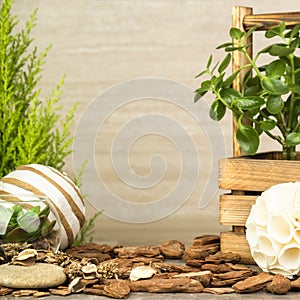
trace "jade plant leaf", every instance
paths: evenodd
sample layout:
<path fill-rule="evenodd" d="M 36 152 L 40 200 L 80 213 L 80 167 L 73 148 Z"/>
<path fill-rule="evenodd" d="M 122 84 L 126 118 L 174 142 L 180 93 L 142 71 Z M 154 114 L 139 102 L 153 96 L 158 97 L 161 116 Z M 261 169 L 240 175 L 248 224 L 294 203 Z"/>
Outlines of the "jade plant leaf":
<path fill-rule="evenodd" d="M 276 95 L 281 95 L 286 94 L 290 91 L 289 90 L 286 84 L 280 80 L 279 79 L 271 78 L 264 76 L 261 81 L 261 84 L 263 88 L 271 94 Z"/>
<path fill-rule="evenodd" d="M 300 133 L 298 132 L 293 132 L 289 134 L 286 138 L 286 144 L 289 146 L 295 146 L 300 144 Z"/>
<path fill-rule="evenodd" d="M 226 107 L 225 106 L 221 101 L 215 100 L 212 104 L 210 108 L 209 115 L 211 118 L 212 119 L 217 121 L 221 120 L 224 116 L 226 111 Z"/>
<path fill-rule="evenodd" d="M 256 153 L 259 146 L 259 136 L 255 129 L 253 127 L 246 125 L 239 125 L 236 135 L 237 140 L 242 149 L 247 153 L 251 155 L 253 155 Z"/>
<path fill-rule="evenodd" d="M 272 95 L 270 95 L 267 100 L 266 105 L 266 107 L 269 113 L 274 114 L 274 115 L 280 113 L 284 107 L 284 102 L 280 96 Z"/>

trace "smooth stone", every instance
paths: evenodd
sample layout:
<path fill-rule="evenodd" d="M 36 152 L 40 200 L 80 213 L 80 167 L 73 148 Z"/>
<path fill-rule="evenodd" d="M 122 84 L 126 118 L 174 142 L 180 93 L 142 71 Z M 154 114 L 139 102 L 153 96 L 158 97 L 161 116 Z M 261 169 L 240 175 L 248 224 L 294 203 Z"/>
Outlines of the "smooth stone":
<path fill-rule="evenodd" d="M 62 267 L 56 265 L 44 263 L 37 263 L 31 266 L 10 265 L 8 264 L 0 265 L 0 286 L 8 287 L 13 288 L 47 288 L 57 286 L 62 284 L 66 281 L 67 277 Z"/>

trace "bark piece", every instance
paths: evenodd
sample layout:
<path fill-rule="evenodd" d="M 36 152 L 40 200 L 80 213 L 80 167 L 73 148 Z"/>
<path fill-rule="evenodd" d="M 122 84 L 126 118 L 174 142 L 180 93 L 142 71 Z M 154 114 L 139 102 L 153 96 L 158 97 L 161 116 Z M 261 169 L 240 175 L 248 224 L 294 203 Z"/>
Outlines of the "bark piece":
<path fill-rule="evenodd" d="M 156 257 L 161 255 L 160 250 L 161 249 L 157 246 L 151 245 L 143 245 L 139 246 L 134 246 L 128 247 L 116 248 L 114 249 L 114 253 L 120 258 L 133 258 L 141 256 L 142 257 Z"/>
<path fill-rule="evenodd" d="M 162 262 L 163 263 L 158 262 L 160 263 L 153 263 L 152 266 L 153 267 L 157 269 L 158 271 L 163 272 L 176 272 L 181 273 L 196 272 L 200 270 L 198 269 L 187 266 L 172 263 L 168 263 Z"/>
<path fill-rule="evenodd" d="M 160 248 L 162 255 L 166 258 L 178 259 L 182 257 L 184 253 L 185 249 L 185 245 L 181 242 L 176 240 L 170 240 L 168 241 L 167 241 L 160 246 Z"/>
<path fill-rule="evenodd" d="M 291 281 L 291 288 L 294 289 L 299 290 L 300 288 L 300 277 L 295 280 Z"/>
<path fill-rule="evenodd" d="M 241 257 L 239 254 L 230 252 L 222 252 L 220 251 L 216 253 L 208 256 L 208 257 L 205 258 L 205 261 L 208 262 L 215 264 L 219 264 L 228 262 L 233 263 L 237 263 L 240 261 Z"/>
<path fill-rule="evenodd" d="M 213 274 L 209 271 L 201 271 L 197 272 L 193 272 L 185 273 L 178 274 L 173 276 L 173 278 L 185 278 L 185 277 L 197 280 L 201 282 L 204 287 L 210 286 L 208 285 L 210 284 Z"/>
<path fill-rule="evenodd" d="M 110 259 L 114 257 L 113 250 L 115 248 L 113 248 L 106 244 L 88 243 L 75 247 L 71 248 L 70 248 L 66 250 L 66 253 L 71 255 L 76 258 L 80 259 L 85 258 L 95 258 L 97 259 L 99 263 L 106 260 Z"/>
<path fill-rule="evenodd" d="M 224 264 L 217 264 L 219 265 L 213 264 L 203 264 L 201 268 L 203 270 L 208 270 L 212 272 L 213 273 L 224 273 L 229 272 L 234 270 L 231 267 Z"/>
<path fill-rule="evenodd" d="M 130 292 L 130 289 L 129 284 L 127 281 L 123 280 L 114 280 L 109 283 L 109 284 L 104 286 L 103 293 L 103 295 L 105 295 L 109 297 L 120 299 L 123 299 L 127 297 Z"/>
<path fill-rule="evenodd" d="M 132 261 L 132 263 L 136 264 L 140 263 L 141 264 L 147 265 L 151 264 L 155 262 L 163 262 L 164 260 L 163 256 L 152 257 L 148 258 L 149 257 L 144 257 L 138 256 L 140 257 L 135 257 L 131 259 Z"/>
<path fill-rule="evenodd" d="M 273 280 L 274 275 L 271 275 L 264 272 L 254 276 L 249 277 L 246 279 L 242 281 L 240 281 L 233 285 L 232 288 L 236 291 L 240 293 L 249 293 L 258 291 L 264 288 L 267 284 L 269 282 Z"/>
<path fill-rule="evenodd" d="M 49 289 L 49 291 L 52 295 L 65 296 L 70 295 L 72 293 L 69 289 L 68 291 L 68 287 L 64 287 L 66 288 L 59 288 L 53 289 Z"/>
<path fill-rule="evenodd" d="M 156 278 L 152 278 L 152 279 L 140 281 L 132 282 L 130 283 L 130 287 L 131 291 L 138 292 L 162 293 L 172 293 L 170 292 L 179 293 L 200 293 L 203 289 L 203 285 L 197 280 L 192 279 L 188 278 L 178 278 L 168 279 Z"/>
<path fill-rule="evenodd" d="M 23 297 L 32 296 L 33 294 L 38 292 L 38 290 L 26 289 L 19 289 L 21 290 L 16 290 L 12 292 L 12 295 L 15 297 Z"/>
<path fill-rule="evenodd" d="M 229 287 L 216 288 L 206 287 L 208 288 L 204 288 L 203 291 L 205 293 L 209 293 L 219 295 L 234 293 L 235 293 L 235 290 L 234 289 Z"/>
<path fill-rule="evenodd" d="M 271 283 L 270 281 L 266 286 L 267 291 L 271 292 L 271 293 L 280 295 L 285 294 L 291 289 L 291 281 L 287 278 L 284 276 L 280 274 L 276 274 L 273 279 Z"/>
<path fill-rule="evenodd" d="M 38 298 L 48 296 L 50 295 L 50 292 L 40 291 L 39 291 L 33 294 L 34 299 L 35 298 Z"/>
<path fill-rule="evenodd" d="M 244 271 L 231 271 L 226 273 L 214 274 L 211 284 L 212 286 L 216 287 L 220 287 L 232 285 L 240 281 L 252 276 L 252 272 L 250 270 L 246 270 Z"/>
<path fill-rule="evenodd" d="M 199 268 L 201 268 L 203 264 L 207 263 L 204 261 L 206 260 L 190 259 L 187 257 L 185 258 L 188 260 L 185 260 L 185 264 L 188 266 Z"/>
<path fill-rule="evenodd" d="M 218 243 L 216 244 L 199 245 L 195 246 L 193 245 L 189 247 L 188 247 L 184 254 L 183 258 L 185 261 L 198 259 L 199 260 L 203 260 L 208 256 L 217 252 L 220 250 L 220 244 Z"/>
<path fill-rule="evenodd" d="M 194 238 L 193 244 L 194 246 L 198 246 L 210 244 L 215 244 L 220 243 L 220 236 L 218 235 L 204 235 L 202 236 L 201 236 Z"/>
<path fill-rule="evenodd" d="M 13 289 L 4 287 L 0 287 L 0 296 L 3 296 L 11 294 L 13 291 Z"/>

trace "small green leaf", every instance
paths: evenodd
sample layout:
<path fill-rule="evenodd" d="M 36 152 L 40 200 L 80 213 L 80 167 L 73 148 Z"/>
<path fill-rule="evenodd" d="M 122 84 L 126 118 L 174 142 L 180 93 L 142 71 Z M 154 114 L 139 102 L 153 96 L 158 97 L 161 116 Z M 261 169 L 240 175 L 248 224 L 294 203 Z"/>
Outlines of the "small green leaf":
<path fill-rule="evenodd" d="M 247 38 L 251 36 L 253 32 L 257 30 L 257 29 L 261 27 L 261 25 L 258 25 L 251 27 L 250 30 L 247 31 L 245 37 Z"/>
<path fill-rule="evenodd" d="M 262 98 L 254 96 L 248 96 L 250 97 L 245 97 L 241 98 L 236 101 L 236 106 L 241 109 L 244 110 L 251 110 L 259 108 L 266 103 L 264 101 Z"/>
<path fill-rule="evenodd" d="M 241 50 L 245 47 L 244 46 L 240 46 L 238 47 L 226 47 L 225 50 L 227 52 L 232 52 L 237 50 Z"/>
<path fill-rule="evenodd" d="M 224 88 L 220 91 L 220 95 L 225 102 L 230 106 L 232 105 L 233 101 L 234 101 L 242 97 L 240 93 L 236 90 L 231 88 Z"/>
<path fill-rule="evenodd" d="M 266 75 L 269 77 L 276 78 L 280 78 L 284 73 L 286 69 L 286 65 L 284 61 L 280 60 L 279 60 L 272 61 L 272 62 L 266 66 Z"/>
<path fill-rule="evenodd" d="M 261 84 L 264 90 L 265 90 L 274 95 L 281 95 L 286 94 L 290 91 L 289 90 L 286 84 L 282 81 L 278 79 L 272 78 L 271 78 L 264 76 L 261 80 Z"/>
<path fill-rule="evenodd" d="M 289 134 L 286 138 L 286 144 L 289 146 L 295 146 L 300 144 L 300 133 L 298 132 L 293 132 Z"/>
<path fill-rule="evenodd" d="M 202 71 L 198 74 L 194 77 L 197 78 L 198 78 L 203 75 L 208 73 L 208 70 L 204 70 Z"/>
<path fill-rule="evenodd" d="M 273 44 L 269 50 L 269 54 L 273 56 L 286 56 L 294 52 L 294 50 L 285 45 Z"/>
<path fill-rule="evenodd" d="M 213 57 L 211 54 L 210 56 L 207 63 L 206 68 L 209 69 L 212 62 Z"/>
<path fill-rule="evenodd" d="M 235 27 L 231 28 L 229 34 L 230 32 L 230 37 L 234 39 L 240 39 L 245 34 L 244 32 L 237 28 L 233 28 Z"/>
<path fill-rule="evenodd" d="M 270 131 L 274 129 L 276 125 L 276 122 L 273 120 L 270 119 L 262 121 L 260 123 L 260 128 L 264 131 Z"/>
<path fill-rule="evenodd" d="M 300 25 L 300 24 L 298 24 L 292 28 L 293 29 L 286 33 L 288 34 L 284 35 L 289 38 L 292 38 L 299 35 Z"/>
<path fill-rule="evenodd" d="M 291 92 L 295 93 L 300 95 L 300 86 L 296 84 L 292 84 L 288 85 L 288 86 Z"/>
<path fill-rule="evenodd" d="M 221 101 L 215 100 L 212 104 L 210 108 L 209 116 L 214 120 L 216 121 L 220 121 L 224 116 L 226 111 L 226 107 L 225 106 Z"/>
<path fill-rule="evenodd" d="M 218 69 L 218 72 L 221 73 L 227 68 L 231 61 L 231 55 L 229 52 L 221 63 Z"/>
<path fill-rule="evenodd" d="M 274 115 L 275 115 L 281 112 L 284 107 L 284 102 L 280 96 L 272 95 L 270 95 L 267 100 L 266 105 L 266 109 L 267 107 L 268 112 Z"/>
<path fill-rule="evenodd" d="M 266 31 L 265 36 L 267 38 L 272 38 L 276 36 L 282 36 L 285 29 L 285 25 L 284 22 L 282 22 L 277 26 L 272 28 Z"/>
<path fill-rule="evenodd" d="M 255 129 L 253 127 L 246 125 L 242 125 L 239 123 L 238 129 L 236 135 L 237 140 L 242 149 L 247 153 L 251 155 L 253 155 L 257 152 L 259 145 L 259 136 Z"/>
<path fill-rule="evenodd" d="M 237 76 L 240 72 L 240 70 L 238 70 L 233 73 L 224 81 L 223 86 L 226 87 L 230 87 L 232 83 Z"/>
<path fill-rule="evenodd" d="M 194 103 L 195 103 L 202 98 L 203 95 L 199 93 L 195 93 L 194 98 Z"/>
<path fill-rule="evenodd" d="M 228 43 L 224 43 L 218 46 L 216 49 L 226 48 L 227 47 L 232 46 L 235 44 L 232 42 L 226 42 Z"/>

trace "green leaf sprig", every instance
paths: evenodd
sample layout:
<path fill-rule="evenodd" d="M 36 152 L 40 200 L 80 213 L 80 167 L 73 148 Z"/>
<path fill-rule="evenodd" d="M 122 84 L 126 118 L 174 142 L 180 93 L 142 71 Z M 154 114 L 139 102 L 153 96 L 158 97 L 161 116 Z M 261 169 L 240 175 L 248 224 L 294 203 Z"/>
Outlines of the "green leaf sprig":
<path fill-rule="evenodd" d="M 236 136 L 238 143 L 245 152 L 252 155 L 257 152 L 260 141 L 260 136 L 263 132 L 282 145 L 284 159 L 296 159 L 296 146 L 300 144 L 300 130 L 299 126 L 300 106 L 300 57 L 296 54 L 299 53 L 300 41 L 299 33 L 300 29 L 300 23 L 287 31 L 285 24 L 282 22 L 277 26 L 265 32 L 265 39 L 277 38 L 275 42 L 260 50 L 253 58 L 249 56 L 247 50 L 249 46 L 247 39 L 258 27 L 253 27 L 247 33 L 235 28 L 231 28 L 229 33 L 232 41 L 220 45 L 216 49 L 223 49 L 226 55 L 222 61 L 213 65 L 213 56 L 209 57 L 205 70 L 197 74 L 197 78 L 205 75 L 209 77 L 201 82 L 200 86 L 195 92 L 195 103 L 209 91 L 216 97 L 211 105 L 210 116 L 213 120 L 220 121 L 224 116 L 227 109 L 232 111 L 238 125 Z M 227 71 L 234 51 L 240 51 L 249 62 L 228 76 Z M 233 90 L 232 85 L 235 78 L 245 69 L 247 70 L 242 83 L 241 91 Z M 267 55 L 271 58 L 271 62 L 265 65 L 258 65 L 259 57 Z M 245 125 L 242 120 L 249 120 L 254 126 Z"/>

